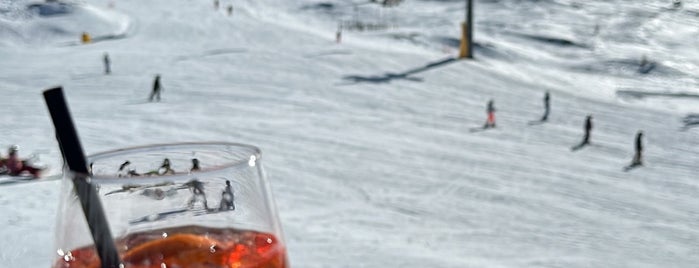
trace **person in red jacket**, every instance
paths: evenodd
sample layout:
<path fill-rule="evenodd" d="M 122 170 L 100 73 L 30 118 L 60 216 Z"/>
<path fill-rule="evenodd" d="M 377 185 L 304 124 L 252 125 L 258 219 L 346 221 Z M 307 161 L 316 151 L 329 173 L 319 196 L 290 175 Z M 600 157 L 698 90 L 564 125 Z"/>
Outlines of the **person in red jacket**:
<path fill-rule="evenodd" d="M 492 99 L 488 102 L 486 111 L 487 113 L 487 120 L 483 128 L 493 128 L 496 126 L 495 121 L 495 112 L 496 110 L 494 106 L 494 102 Z"/>
<path fill-rule="evenodd" d="M 40 174 L 41 169 L 36 168 L 28 165 L 26 161 L 19 159 L 18 153 L 19 147 L 16 145 L 12 145 L 8 150 L 8 158 L 3 161 L 9 175 L 12 176 L 17 176 L 21 175 L 26 172 L 32 175 L 33 177 L 38 178 Z"/>

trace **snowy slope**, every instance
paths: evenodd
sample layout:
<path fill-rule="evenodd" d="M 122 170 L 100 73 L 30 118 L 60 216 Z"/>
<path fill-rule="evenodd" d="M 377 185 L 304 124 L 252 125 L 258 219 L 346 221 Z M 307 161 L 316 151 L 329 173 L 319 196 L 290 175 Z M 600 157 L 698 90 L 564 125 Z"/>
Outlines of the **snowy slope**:
<path fill-rule="evenodd" d="M 463 1 L 410 1 L 386 11 L 375 5 L 360 5 L 356 13 L 364 21 L 396 25 L 388 30 L 372 32 L 345 32 L 339 46 L 334 39 L 338 20 L 350 20 L 356 15 L 350 1 L 332 1 L 318 9 L 318 1 L 235 1 L 235 15 L 230 17 L 207 1 L 120 1 L 110 10 L 107 1 L 89 1 L 88 15 L 76 13 L 61 19 L 96 20 L 91 14 L 111 13 L 109 21 L 129 22 L 127 36 L 86 45 L 66 46 L 52 42 L 6 41 L 7 33 L 0 31 L 0 145 L 21 144 L 23 156 L 36 151 L 52 167 L 50 173 L 60 173 L 60 155 L 40 92 L 53 85 L 63 85 L 87 154 L 127 146 L 166 142 L 220 140 L 259 145 L 274 189 L 293 267 L 694 267 L 699 261 L 699 129 L 680 130 L 683 115 L 698 112 L 697 88 L 699 1 L 686 1 L 680 11 L 661 1 L 476 1 L 476 61 L 448 61 L 457 51 L 458 25 L 463 15 Z M 0 240 L 0 260 L 2 267 L 45 267 L 50 265 L 58 182 L 0 186 Z M 628 173 L 621 170 L 631 160 L 634 133 L 641 128 L 646 133 L 646 166 Z M 593 145 L 574 153 L 569 148 L 581 140 L 583 119 L 588 114 L 594 114 Z M 485 102 L 494 98 L 499 128 L 484 132 L 470 133 L 485 120 Z M 549 124 L 531 126 L 526 123 L 542 115 L 541 99 L 545 90 L 551 91 L 553 111 Z M 147 104 L 146 99 L 154 74 L 162 74 L 164 102 Z M 24 37 L 27 18 L 8 11 L 0 17 L 0 30 L 14 24 Z M 636 72 L 642 54 L 659 64 L 649 75 Z M 102 75 L 101 55 L 108 51 L 113 61 L 113 75 Z M 666 92 L 668 96 L 650 97 L 643 92 Z M 679 92 L 691 97 L 672 97 Z M 599 23 L 598 35 L 591 34 Z"/>

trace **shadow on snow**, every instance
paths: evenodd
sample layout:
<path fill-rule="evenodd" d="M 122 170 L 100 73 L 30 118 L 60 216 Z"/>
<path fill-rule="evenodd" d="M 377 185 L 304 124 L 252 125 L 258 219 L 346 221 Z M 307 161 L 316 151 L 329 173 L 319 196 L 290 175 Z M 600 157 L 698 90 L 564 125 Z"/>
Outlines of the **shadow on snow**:
<path fill-rule="evenodd" d="M 457 59 L 453 57 L 450 57 L 436 62 L 430 63 L 424 66 L 406 71 L 401 73 L 386 73 L 380 76 L 368 76 L 352 75 L 344 76 L 343 79 L 355 83 L 367 82 L 372 83 L 388 83 L 395 79 L 402 79 L 417 82 L 421 82 L 423 78 L 410 77 L 410 75 L 416 74 L 422 72 L 448 64 L 456 61 Z"/>

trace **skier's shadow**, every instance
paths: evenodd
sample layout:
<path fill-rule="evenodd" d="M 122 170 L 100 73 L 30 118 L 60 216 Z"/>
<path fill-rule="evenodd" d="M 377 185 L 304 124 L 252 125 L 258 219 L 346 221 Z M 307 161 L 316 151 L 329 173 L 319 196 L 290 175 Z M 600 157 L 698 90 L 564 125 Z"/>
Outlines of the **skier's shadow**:
<path fill-rule="evenodd" d="M 453 57 L 450 57 L 436 62 L 428 63 L 427 65 L 409 70 L 401 73 L 392 73 L 388 72 L 382 75 L 378 76 L 372 76 L 350 75 L 344 76 L 342 80 L 347 80 L 353 84 L 365 82 L 372 83 L 388 83 L 396 79 L 400 79 L 417 82 L 423 82 L 422 78 L 410 77 L 410 75 L 416 74 L 422 72 L 451 63 L 456 61 L 457 59 Z"/>
<path fill-rule="evenodd" d="M 574 152 L 575 152 L 586 147 L 589 144 L 585 143 L 581 143 L 576 145 L 572 147 L 571 146 L 571 151 Z"/>

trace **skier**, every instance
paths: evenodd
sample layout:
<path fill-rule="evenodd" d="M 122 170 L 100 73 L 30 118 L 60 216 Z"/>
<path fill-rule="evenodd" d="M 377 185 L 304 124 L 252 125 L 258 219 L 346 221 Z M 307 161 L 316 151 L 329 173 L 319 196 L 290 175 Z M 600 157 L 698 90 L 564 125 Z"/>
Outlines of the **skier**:
<path fill-rule="evenodd" d="M 203 184 L 202 182 L 196 179 L 194 179 L 184 184 L 192 191 L 193 195 L 188 202 L 188 206 L 190 209 L 194 207 L 195 202 L 197 202 L 197 200 L 201 200 L 205 209 L 208 210 L 208 206 L 207 204 L 206 197 Z"/>
<path fill-rule="evenodd" d="M 544 105 L 545 111 L 543 116 L 541 119 L 541 121 L 547 121 L 550 111 L 550 95 L 548 91 L 546 91 L 544 98 Z"/>
<path fill-rule="evenodd" d="M 143 174 L 143 175 L 148 176 L 159 175 L 157 176 L 168 175 L 174 175 L 175 171 L 171 168 L 170 164 L 170 160 L 166 157 L 163 161 L 163 162 L 159 168 L 155 170 L 152 170 L 148 172 Z M 127 163 L 128 161 L 121 166 L 130 164 L 131 163 Z"/>
<path fill-rule="evenodd" d="M 160 80 L 160 74 L 156 75 L 153 85 L 153 88 L 149 98 L 150 103 L 151 101 L 152 103 L 155 98 L 159 103 L 160 99 L 160 95 L 162 90 L 162 88 Z"/>
<path fill-rule="evenodd" d="M 635 140 L 635 153 L 632 161 L 631 166 L 635 166 L 642 165 L 642 156 L 643 146 L 642 142 L 643 132 L 639 130 L 637 133 Z"/>
<path fill-rule="evenodd" d="M 585 132 L 583 140 L 581 144 L 582 145 L 586 145 L 590 143 L 589 138 L 590 140 L 590 134 L 592 127 L 592 115 L 588 115 L 586 118 L 585 127 Z"/>
<path fill-rule="evenodd" d="M 192 169 L 191 167 L 190 172 L 198 171 L 200 170 L 199 161 L 197 158 L 193 158 L 192 161 Z"/>
<path fill-rule="evenodd" d="M 105 74 L 107 74 L 107 75 L 111 73 L 110 63 L 110 59 L 108 53 L 105 52 L 103 56 L 103 60 L 105 68 Z"/>
<path fill-rule="evenodd" d="M 228 5 L 227 8 L 227 12 L 228 16 L 231 16 L 233 12 L 233 7 L 232 5 Z"/>
<path fill-rule="evenodd" d="M 219 206 L 219 210 L 235 210 L 234 199 L 234 195 L 232 187 L 229 180 L 226 180 L 226 186 L 223 192 L 222 191 L 222 196 L 221 201 Z"/>
<path fill-rule="evenodd" d="M 342 24 L 338 25 L 338 28 L 336 32 L 336 43 L 339 44 L 341 43 L 342 39 L 342 25 L 340 25 Z"/>
<path fill-rule="evenodd" d="M 4 165 L 7 170 L 7 174 L 11 176 L 18 176 L 25 172 L 31 174 L 35 178 L 39 178 L 41 169 L 32 166 L 28 164 L 26 160 L 19 159 L 18 154 L 19 146 L 15 145 L 11 145 L 8 150 L 8 157 L 2 161 Z"/>
<path fill-rule="evenodd" d="M 496 126 L 495 123 L 495 112 L 496 110 L 494 106 L 494 102 L 492 99 L 488 101 L 487 108 L 487 119 L 486 123 L 483 128 L 493 128 Z"/>
<path fill-rule="evenodd" d="M 214 6 L 215 10 L 218 10 L 219 6 L 219 0 L 214 0 Z"/>
<path fill-rule="evenodd" d="M 127 167 L 131 164 L 128 160 L 126 161 L 120 165 L 118 175 L 118 177 L 125 177 L 140 176 L 134 169 L 130 168 L 127 169 Z"/>
<path fill-rule="evenodd" d="M 171 175 L 175 174 L 175 171 L 171 168 L 169 159 L 167 158 L 165 158 L 161 166 L 158 170 L 158 175 Z"/>

